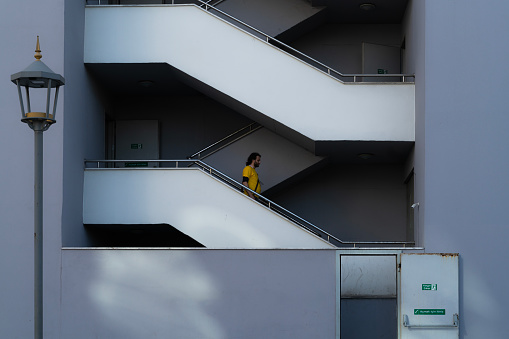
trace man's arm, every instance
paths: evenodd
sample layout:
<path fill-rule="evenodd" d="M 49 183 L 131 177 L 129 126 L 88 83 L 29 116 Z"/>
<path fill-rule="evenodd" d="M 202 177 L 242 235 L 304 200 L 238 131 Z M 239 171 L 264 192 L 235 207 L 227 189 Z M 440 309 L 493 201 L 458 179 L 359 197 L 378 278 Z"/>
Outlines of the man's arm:
<path fill-rule="evenodd" d="M 247 177 L 243 177 L 243 179 L 242 183 L 245 187 L 249 188 L 248 183 L 249 178 Z M 247 194 L 253 199 L 254 199 L 254 196 L 252 192 L 246 190 Z"/>

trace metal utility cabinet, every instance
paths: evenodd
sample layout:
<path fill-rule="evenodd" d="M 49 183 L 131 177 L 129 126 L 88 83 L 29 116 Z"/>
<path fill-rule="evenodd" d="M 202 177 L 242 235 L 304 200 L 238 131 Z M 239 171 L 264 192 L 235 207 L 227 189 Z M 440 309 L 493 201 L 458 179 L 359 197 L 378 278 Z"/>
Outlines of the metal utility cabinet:
<path fill-rule="evenodd" d="M 459 338 L 459 298 L 458 279 L 459 267 L 458 254 L 400 254 L 400 276 L 398 324 L 399 338 L 404 339 L 430 338 L 437 339 L 444 339 Z"/>

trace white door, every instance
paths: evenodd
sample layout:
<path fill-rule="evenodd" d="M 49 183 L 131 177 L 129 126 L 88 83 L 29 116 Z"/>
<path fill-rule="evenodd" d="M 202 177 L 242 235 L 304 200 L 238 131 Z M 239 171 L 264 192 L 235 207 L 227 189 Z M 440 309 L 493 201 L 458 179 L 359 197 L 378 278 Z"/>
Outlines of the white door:
<path fill-rule="evenodd" d="M 116 159 L 121 160 L 152 160 L 159 159 L 159 128 L 157 120 L 121 120 L 116 122 Z M 119 166 L 132 167 L 154 167 L 158 164 L 156 162 L 136 161 L 127 161 Z"/>

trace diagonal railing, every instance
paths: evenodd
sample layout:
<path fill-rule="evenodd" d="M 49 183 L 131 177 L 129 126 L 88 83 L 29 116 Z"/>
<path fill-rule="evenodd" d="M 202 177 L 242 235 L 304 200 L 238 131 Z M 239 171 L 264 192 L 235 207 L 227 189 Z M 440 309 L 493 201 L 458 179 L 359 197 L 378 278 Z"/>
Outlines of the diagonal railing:
<path fill-rule="evenodd" d="M 226 0 L 209 0 L 205 1 L 202 1 L 205 3 L 200 4 L 200 7 L 204 7 L 205 5 L 216 6 L 225 1 Z"/>
<path fill-rule="evenodd" d="M 320 237 L 335 246 L 342 247 L 358 248 L 363 245 L 370 248 L 377 247 L 381 247 L 387 249 L 391 247 L 402 248 L 413 247 L 416 243 L 403 241 L 344 241 L 338 238 L 286 209 L 245 186 L 214 168 L 199 160 L 186 159 L 182 160 L 164 160 L 159 159 L 155 160 L 84 160 L 85 169 L 90 168 L 107 168 L 113 170 L 122 170 L 122 168 L 115 167 L 116 164 L 135 163 L 141 164 L 146 167 L 145 163 L 158 164 L 159 168 L 178 169 L 188 168 L 190 166 L 194 166 L 198 168 L 208 175 L 233 188 L 240 191 L 246 190 L 258 196 L 258 200 L 253 200 L 253 203 L 259 203 L 276 213 L 304 229 Z M 108 166 L 113 164 L 113 168 Z"/>
<path fill-rule="evenodd" d="M 254 122 L 234 132 L 218 141 L 195 153 L 186 158 L 189 159 L 202 160 L 209 156 L 230 145 L 252 133 L 263 127 L 255 122 Z"/>
<path fill-rule="evenodd" d="M 221 0 L 212 4 L 213 1 L 191 0 L 167 0 L 163 1 L 154 1 L 154 5 L 181 5 L 185 4 L 189 5 L 193 5 L 220 19 L 225 17 L 234 22 L 237 27 L 249 33 L 258 38 L 262 37 L 265 41 L 274 47 L 306 63 L 312 67 L 330 76 L 343 83 L 352 83 L 370 82 L 369 79 L 375 79 L 386 78 L 390 79 L 399 78 L 404 83 L 413 83 L 415 79 L 415 74 L 344 74 L 305 54 L 277 39 L 263 32 L 215 7 L 218 4 L 222 2 Z M 87 5 L 110 5 L 110 1 L 104 0 L 85 0 Z M 143 3 L 142 5 L 147 5 L 147 3 Z M 214 14 L 212 11 L 218 14 Z"/>

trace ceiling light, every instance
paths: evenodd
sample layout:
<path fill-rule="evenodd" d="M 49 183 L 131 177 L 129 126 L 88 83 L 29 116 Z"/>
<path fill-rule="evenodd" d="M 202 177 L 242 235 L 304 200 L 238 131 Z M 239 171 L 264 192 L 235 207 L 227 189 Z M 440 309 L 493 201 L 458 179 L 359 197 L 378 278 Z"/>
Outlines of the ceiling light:
<path fill-rule="evenodd" d="M 366 160 L 370 159 L 374 157 L 374 154 L 368 153 L 359 153 L 361 154 L 356 155 L 360 158 L 364 160 Z"/>
<path fill-rule="evenodd" d="M 138 86 L 139 84 L 141 87 L 148 88 L 154 85 L 154 82 L 149 80 L 143 80 L 138 82 Z"/>
<path fill-rule="evenodd" d="M 374 4 L 370 3 L 364 3 L 359 6 L 361 10 L 367 11 L 371 11 L 376 9 L 376 6 Z"/>

